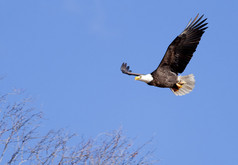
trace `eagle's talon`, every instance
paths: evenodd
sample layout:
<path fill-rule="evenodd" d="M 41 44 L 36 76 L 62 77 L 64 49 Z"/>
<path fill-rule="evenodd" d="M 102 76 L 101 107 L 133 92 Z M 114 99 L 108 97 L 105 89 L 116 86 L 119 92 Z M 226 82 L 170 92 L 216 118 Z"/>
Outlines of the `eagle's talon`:
<path fill-rule="evenodd" d="M 182 88 L 183 84 L 180 82 L 178 83 L 176 83 L 176 85 L 178 88 L 178 89 Z"/>

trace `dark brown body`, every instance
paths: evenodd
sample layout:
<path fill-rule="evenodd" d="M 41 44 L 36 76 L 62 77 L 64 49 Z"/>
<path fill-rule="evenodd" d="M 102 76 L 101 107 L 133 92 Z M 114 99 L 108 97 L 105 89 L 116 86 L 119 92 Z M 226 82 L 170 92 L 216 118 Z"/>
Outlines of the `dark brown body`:
<path fill-rule="evenodd" d="M 152 75 L 154 79 L 147 85 L 151 85 L 159 87 L 167 88 L 171 88 L 175 87 L 177 82 L 178 82 L 177 78 L 177 74 L 173 72 L 172 72 L 168 69 L 160 68 L 162 69 L 156 70 L 150 74 Z"/>

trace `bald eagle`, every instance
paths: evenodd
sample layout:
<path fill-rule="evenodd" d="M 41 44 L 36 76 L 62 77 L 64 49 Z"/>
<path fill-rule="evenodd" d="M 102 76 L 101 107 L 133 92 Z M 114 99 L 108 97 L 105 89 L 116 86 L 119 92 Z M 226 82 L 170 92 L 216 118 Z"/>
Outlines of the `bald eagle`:
<path fill-rule="evenodd" d="M 132 72 L 126 62 L 121 65 L 121 70 L 124 74 L 136 76 L 134 80 L 139 80 L 153 86 L 165 88 L 170 88 L 173 93 L 177 96 L 181 96 L 186 94 L 192 91 L 194 87 L 195 83 L 194 75 L 192 74 L 184 76 L 178 76 L 178 73 L 182 73 L 185 69 L 187 65 L 192 57 L 194 52 L 195 52 L 201 38 L 203 34 L 207 28 L 205 21 L 208 19 L 203 19 L 203 14 L 199 19 L 199 13 L 194 20 L 191 19 L 186 27 L 182 33 L 176 37 L 173 41 L 169 46 L 162 60 L 156 70 L 149 74 L 144 74 L 132 73 Z"/>

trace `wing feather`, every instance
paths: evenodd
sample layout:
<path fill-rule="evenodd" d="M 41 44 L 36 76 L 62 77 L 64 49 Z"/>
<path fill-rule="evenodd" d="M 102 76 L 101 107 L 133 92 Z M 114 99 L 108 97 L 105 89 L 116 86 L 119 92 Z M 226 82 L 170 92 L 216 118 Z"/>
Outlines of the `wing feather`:
<path fill-rule="evenodd" d="M 143 75 L 141 74 L 135 73 L 131 73 L 133 72 L 131 71 L 129 66 L 127 66 L 127 63 L 122 63 L 121 68 L 122 73 L 129 75 L 138 76 Z"/>
<path fill-rule="evenodd" d="M 197 46 L 199 43 L 203 34 L 208 27 L 207 28 L 205 21 L 208 19 L 206 18 L 202 20 L 203 16 L 203 15 L 199 18 L 198 19 L 198 14 L 195 19 L 191 22 L 191 19 L 190 21 L 182 33 L 174 39 L 174 40 L 169 46 L 158 68 L 156 69 L 158 70 L 163 67 L 170 68 L 171 71 L 177 73 L 175 74 L 181 73 L 183 72 L 193 55 L 193 54 L 196 50 Z"/>

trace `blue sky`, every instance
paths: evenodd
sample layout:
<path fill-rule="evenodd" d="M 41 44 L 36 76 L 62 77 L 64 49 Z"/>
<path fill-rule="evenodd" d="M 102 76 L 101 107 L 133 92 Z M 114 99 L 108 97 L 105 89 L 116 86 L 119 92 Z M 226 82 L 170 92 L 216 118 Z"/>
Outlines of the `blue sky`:
<path fill-rule="evenodd" d="M 33 104 L 40 110 L 44 112 L 46 119 L 42 125 L 45 130 L 63 128 L 84 136 L 93 137 L 102 132 L 113 130 L 122 127 L 126 135 L 130 137 L 137 137 L 136 142 L 142 143 L 154 136 L 153 146 L 157 149 L 155 155 L 162 165 L 199 165 L 204 164 L 233 165 L 237 162 L 238 146 L 238 126 L 237 89 L 238 76 L 237 68 L 238 54 L 236 50 L 238 33 L 237 8 L 238 2 L 234 0 L 220 1 L 205 1 L 177 0 L 167 1 L 123 0 L 117 1 L 101 0 L 70 0 L 34 1 L 30 0 L 12 1 L 0 1 L 0 66 L 1 70 L 0 75 L 5 77 L 1 82 L 1 93 L 17 88 L 26 89 L 26 95 L 31 96 L 35 99 Z M 189 94 L 178 98 L 168 89 L 155 88 L 140 82 L 136 82 L 133 78 L 122 74 L 119 69 L 122 62 L 127 62 L 135 73 L 150 73 L 157 67 L 171 41 L 184 29 L 190 18 L 195 17 L 197 13 L 204 14 L 208 19 L 209 27 L 206 31 L 191 61 L 182 75 L 194 73 L 196 81 L 195 89 Z"/>

